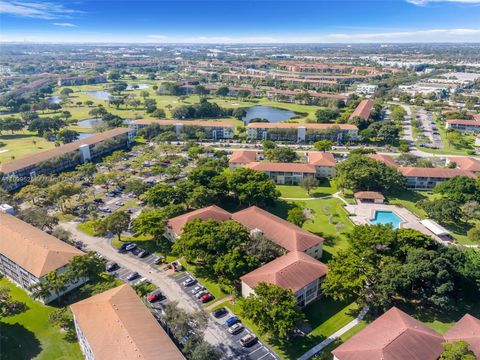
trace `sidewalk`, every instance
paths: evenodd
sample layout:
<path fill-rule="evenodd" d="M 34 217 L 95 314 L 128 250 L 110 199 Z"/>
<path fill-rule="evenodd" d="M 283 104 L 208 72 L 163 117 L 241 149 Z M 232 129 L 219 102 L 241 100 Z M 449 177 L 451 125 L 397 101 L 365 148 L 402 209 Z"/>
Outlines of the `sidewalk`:
<path fill-rule="evenodd" d="M 358 324 L 364 317 L 369 309 L 366 305 L 361 311 L 357 317 L 349 323 L 327 338 L 320 343 L 313 347 L 297 359 L 300 360 L 307 360 L 311 358 L 331 343 L 336 340 L 341 336 Z"/>

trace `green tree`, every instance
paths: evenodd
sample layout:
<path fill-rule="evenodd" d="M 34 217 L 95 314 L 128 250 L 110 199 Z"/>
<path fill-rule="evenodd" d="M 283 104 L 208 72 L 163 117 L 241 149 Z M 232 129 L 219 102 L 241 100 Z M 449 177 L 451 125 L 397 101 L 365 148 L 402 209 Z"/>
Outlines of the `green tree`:
<path fill-rule="evenodd" d="M 480 224 L 478 224 L 474 227 L 472 227 L 469 231 L 468 229 L 467 235 L 470 240 L 477 243 L 480 243 Z"/>
<path fill-rule="evenodd" d="M 222 86 L 218 88 L 216 92 L 216 95 L 224 97 L 228 95 L 229 94 L 229 90 L 228 86 Z"/>
<path fill-rule="evenodd" d="M 441 183 L 437 184 L 433 190 L 434 193 L 442 194 L 444 196 L 450 199 L 463 203 L 467 201 L 474 200 L 480 201 L 480 184 L 474 178 L 470 178 L 465 176 L 457 176 Z"/>
<path fill-rule="evenodd" d="M 305 214 L 304 210 L 300 207 L 296 206 L 288 210 L 288 215 L 287 220 L 292 223 L 300 227 L 304 226 L 303 225 L 308 219 Z"/>
<path fill-rule="evenodd" d="M 311 176 L 307 176 L 302 178 L 299 184 L 302 188 L 306 190 L 307 194 L 310 196 L 312 190 L 316 189 L 319 185 L 319 183 L 317 179 L 315 177 Z"/>
<path fill-rule="evenodd" d="M 261 333 L 268 334 L 272 337 L 283 341 L 287 340 L 300 322 L 304 320 L 304 315 L 297 303 L 295 295 L 292 291 L 272 284 L 260 283 L 254 288 L 255 294 L 251 294 L 240 302 L 242 315 L 253 323 L 257 325 Z"/>
<path fill-rule="evenodd" d="M 60 93 L 62 96 L 69 97 L 74 91 L 70 88 L 66 87 L 68 88 L 63 88 L 60 92 Z"/>
<path fill-rule="evenodd" d="M 457 221 L 461 218 L 461 211 L 459 206 L 457 202 L 451 199 L 445 198 L 434 200 L 423 200 L 417 203 L 431 218 L 442 223 L 453 223 Z"/>
<path fill-rule="evenodd" d="M 339 114 L 338 110 L 334 109 L 326 108 L 321 108 L 316 111 L 315 115 L 318 123 L 330 123 L 337 118 Z"/>
<path fill-rule="evenodd" d="M 440 356 L 439 360 L 476 360 L 476 356 L 469 348 L 469 344 L 463 340 L 452 342 L 446 342 L 442 344 L 444 350 Z"/>
<path fill-rule="evenodd" d="M 276 188 L 274 183 L 265 173 L 246 168 L 239 168 L 229 174 L 228 181 L 228 185 L 230 190 L 234 196 L 241 204 L 250 205 L 266 206 L 266 205 L 271 204 L 280 196 L 280 192 Z"/>
<path fill-rule="evenodd" d="M 314 148 L 318 151 L 322 151 L 324 152 L 332 150 L 333 142 L 329 140 L 320 140 L 314 143 Z"/>
<path fill-rule="evenodd" d="M 117 210 L 108 216 L 104 221 L 105 230 L 117 236 L 118 240 L 121 241 L 121 234 L 128 229 L 130 222 L 130 216 L 127 212 Z"/>
<path fill-rule="evenodd" d="M 265 150 L 265 154 L 266 158 L 270 161 L 281 162 L 293 162 L 297 160 L 298 159 L 298 155 L 297 154 L 294 150 L 290 148 L 283 147 L 281 148 L 277 148 L 269 150 Z"/>
<path fill-rule="evenodd" d="M 78 139 L 79 135 L 80 135 L 77 131 L 69 129 L 61 129 L 58 134 L 57 139 L 65 144 L 68 143 L 72 142 Z"/>
<path fill-rule="evenodd" d="M 21 313 L 27 310 L 27 308 L 25 304 L 19 301 L 13 299 L 10 294 L 10 289 L 7 287 L 0 287 L 0 320 L 3 318 Z"/>
<path fill-rule="evenodd" d="M 52 230 L 54 226 L 58 223 L 58 219 L 54 216 L 48 214 L 47 208 L 31 207 L 33 208 L 28 208 L 20 211 L 18 215 L 19 218 L 24 221 L 42 230 L 48 229 Z"/>

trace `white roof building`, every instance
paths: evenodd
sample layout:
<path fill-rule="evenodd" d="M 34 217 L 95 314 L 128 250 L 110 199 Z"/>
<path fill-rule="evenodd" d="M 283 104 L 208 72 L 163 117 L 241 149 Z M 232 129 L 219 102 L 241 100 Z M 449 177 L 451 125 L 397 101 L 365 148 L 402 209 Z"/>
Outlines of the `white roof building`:
<path fill-rule="evenodd" d="M 430 219 L 424 219 L 426 220 L 422 220 L 419 222 L 423 225 L 436 236 L 449 236 L 450 232 L 436 222 Z"/>

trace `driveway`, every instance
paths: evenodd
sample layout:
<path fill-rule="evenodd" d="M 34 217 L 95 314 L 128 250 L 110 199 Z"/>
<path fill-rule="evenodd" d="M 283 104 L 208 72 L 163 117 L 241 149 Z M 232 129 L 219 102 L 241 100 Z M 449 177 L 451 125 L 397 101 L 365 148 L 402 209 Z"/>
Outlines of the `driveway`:
<path fill-rule="evenodd" d="M 71 232 L 75 239 L 82 241 L 85 245 L 87 250 L 92 250 L 97 252 L 106 257 L 108 261 L 115 261 L 121 268 L 130 269 L 127 271 L 135 271 L 139 273 L 141 277 L 145 277 L 159 288 L 169 301 L 174 301 L 178 303 L 178 306 L 190 312 L 198 311 L 204 307 L 194 302 L 173 279 L 159 267 L 129 254 L 120 253 L 111 244 L 108 238 L 91 236 L 80 231 L 77 228 L 78 223 L 74 222 L 62 222 L 58 225 Z M 234 359 L 238 350 L 238 346 L 225 330 L 221 327 L 209 317 L 209 323 L 205 332 L 204 337 L 207 342 L 222 349 L 225 359 Z"/>

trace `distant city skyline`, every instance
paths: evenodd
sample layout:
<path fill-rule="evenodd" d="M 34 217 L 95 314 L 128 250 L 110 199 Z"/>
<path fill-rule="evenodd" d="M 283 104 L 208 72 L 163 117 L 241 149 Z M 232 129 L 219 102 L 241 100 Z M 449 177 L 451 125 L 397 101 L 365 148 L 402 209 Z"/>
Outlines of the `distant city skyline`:
<path fill-rule="evenodd" d="M 224 44 L 247 43 L 389 43 L 416 42 L 480 42 L 480 0 L 445 0 L 329 1 L 286 1 L 246 1 L 227 0 L 221 1 L 153 1 L 87 1 L 68 1 L 0 0 L 0 41 L 5 42 L 92 43 L 220 43 Z"/>

